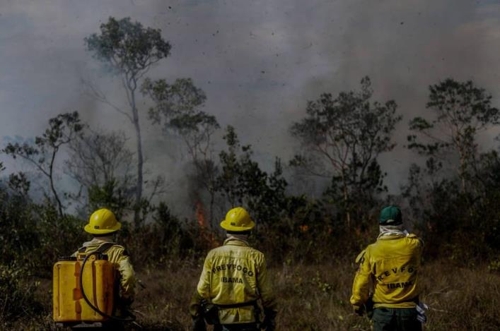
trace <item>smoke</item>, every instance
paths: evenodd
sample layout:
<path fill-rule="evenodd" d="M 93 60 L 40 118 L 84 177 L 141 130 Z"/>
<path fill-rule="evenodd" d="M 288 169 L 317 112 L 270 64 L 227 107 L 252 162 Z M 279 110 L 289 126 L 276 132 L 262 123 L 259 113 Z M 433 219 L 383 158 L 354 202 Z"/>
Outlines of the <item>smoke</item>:
<path fill-rule="evenodd" d="M 83 118 L 99 128 L 122 129 L 130 133 L 132 150 L 135 139 L 133 129 L 126 119 L 104 105 L 91 100 L 82 93 L 81 77 L 90 77 L 117 103 L 123 105 L 125 100 L 118 81 L 107 79 L 97 62 L 86 52 L 83 39 L 93 33 L 98 33 L 100 24 L 106 22 L 109 16 L 120 18 L 128 16 L 146 26 L 160 28 L 165 39 L 172 43 L 172 55 L 148 73 L 153 78 L 165 78 L 171 82 L 180 77 L 191 77 L 196 85 L 205 91 L 208 97 L 204 110 L 216 116 L 222 127 L 233 125 L 242 143 L 252 145 L 256 156 L 266 170 L 272 166 L 275 155 L 287 161 L 295 152 L 297 146 L 288 133 L 290 125 L 304 117 L 307 100 L 316 100 L 324 92 L 334 93 L 358 89 L 362 76 L 370 76 L 375 93 L 373 99 L 383 102 L 394 98 L 404 118 L 396 132 L 397 149 L 384 157 L 382 163 L 389 176 L 387 185 L 395 192 L 406 177 L 407 166 L 414 156 L 404 149 L 408 122 L 414 115 L 424 115 L 428 86 L 450 77 L 460 80 L 472 80 L 495 96 L 500 95 L 497 84 L 500 41 L 500 6 L 494 1 L 443 0 L 413 1 L 376 1 L 360 0 L 344 1 L 316 0 L 273 1 L 267 0 L 241 1 L 197 1 L 133 0 L 127 1 L 67 0 L 23 1 L 8 0 L 1 4 L 0 29 L 2 74 L 0 78 L 2 105 L 0 128 L 3 136 L 31 136 L 43 130 L 49 118 L 66 111 L 79 111 Z M 158 128 L 148 126 L 147 121 L 143 116 L 144 145 L 151 172 L 158 172 L 173 180 L 182 176 L 183 169 L 178 145 L 165 145 Z M 487 147 L 491 137 L 486 135 L 484 143 Z"/>

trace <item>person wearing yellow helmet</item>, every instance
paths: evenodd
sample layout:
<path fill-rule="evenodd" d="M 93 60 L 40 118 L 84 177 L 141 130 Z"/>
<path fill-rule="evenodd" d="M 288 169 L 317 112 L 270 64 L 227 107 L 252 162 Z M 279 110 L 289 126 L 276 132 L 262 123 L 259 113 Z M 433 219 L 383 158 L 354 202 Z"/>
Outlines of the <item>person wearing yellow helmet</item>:
<path fill-rule="evenodd" d="M 376 241 L 359 254 L 355 262 L 360 265 L 354 279 L 350 301 L 355 313 L 362 315 L 366 312 L 371 319 L 373 331 L 419 331 L 423 329 L 421 323 L 425 322 L 425 311 L 421 308 L 426 306 L 419 302 L 420 287 L 419 280 L 423 243 L 416 235 L 408 233 L 404 228 L 401 211 L 398 206 L 385 206 L 381 211 L 379 219 L 379 227 L 380 233 Z"/>
<path fill-rule="evenodd" d="M 135 293 L 136 281 L 135 272 L 129 255 L 126 249 L 121 245 L 114 243 L 114 235 L 120 230 L 122 225 L 117 220 L 113 212 L 106 208 L 102 208 L 93 212 L 84 228 L 85 231 L 93 236 L 92 240 L 86 242 L 72 255 L 85 254 L 89 254 L 95 252 L 99 252 L 106 255 L 116 271 L 118 276 L 116 280 L 119 291 L 116 300 L 117 311 L 115 313 L 118 315 L 125 313 L 129 308 L 135 298 Z M 119 330 L 123 326 L 119 323 L 110 322 L 109 328 L 113 330 Z"/>
<path fill-rule="evenodd" d="M 277 305 L 275 295 L 267 271 L 266 260 L 264 254 L 256 249 L 249 246 L 248 237 L 255 224 L 247 211 L 241 207 L 237 207 L 228 211 L 225 218 L 219 225 L 226 231 L 226 239 L 222 246 L 213 249 L 207 254 L 199 281 L 191 301 L 189 309 L 193 320 L 193 331 L 206 331 L 205 321 L 210 324 L 214 324 L 214 331 L 255 331 L 263 329 L 269 331 L 275 330 L 275 319 L 277 311 Z M 264 309 L 264 320 L 261 325 L 259 321 L 260 310 L 258 300 Z"/>

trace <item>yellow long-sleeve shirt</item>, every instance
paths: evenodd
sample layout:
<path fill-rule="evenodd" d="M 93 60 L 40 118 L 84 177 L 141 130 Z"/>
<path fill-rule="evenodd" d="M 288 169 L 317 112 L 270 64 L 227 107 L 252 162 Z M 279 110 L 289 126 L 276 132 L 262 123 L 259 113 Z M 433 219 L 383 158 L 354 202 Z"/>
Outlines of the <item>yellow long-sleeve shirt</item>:
<path fill-rule="evenodd" d="M 373 293 L 372 299 L 374 303 L 374 307 L 401 308 L 410 308 L 415 307 L 420 291 L 418 283 L 418 274 L 420 270 L 422 252 L 423 248 L 422 241 L 412 234 L 408 235 L 390 235 L 380 237 L 375 243 L 368 246 L 363 252 L 359 254 L 356 262 L 359 263 L 359 268 L 355 276 L 352 288 L 352 295 L 349 302 L 354 306 L 358 307 L 366 303 L 371 292 Z"/>
<path fill-rule="evenodd" d="M 114 244 L 104 252 L 102 252 L 108 256 L 108 261 L 113 262 L 114 269 L 119 273 L 120 290 L 119 297 L 123 300 L 130 302 L 134 300 L 135 296 L 136 278 L 134 269 L 129 257 L 124 247 L 118 244 Z M 97 251 L 100 246 L 111 241 L 105 239 L 95 238 L 92 240 L 84 243 L 85 253 L 91 253 Z M 73 256 L 77 256 L 78 251 L 73 254 Z"/>
<path fill-rule="evenodd" d="M 263 253 L 251 247 L 244 241 L 232 238 L 225 241 L 223 246 L 214 249 L 209 252 L 205 260 L 203 270 L 198 283 L 196 292 L 191 303 L 190 310 L 192 315 L 196 316 L 196 307 L 203 298 L 217 305 L 230 305 L 251 302 L 260 299 L 265 310 L 276 311 L 276 301 L 272 286 L 268 277 L 266 261 Z M 219 319 L 222 324 L 251 323 L 255 321 L 253 304 L 247 306 L 232 308 L 219 308 Z"/>

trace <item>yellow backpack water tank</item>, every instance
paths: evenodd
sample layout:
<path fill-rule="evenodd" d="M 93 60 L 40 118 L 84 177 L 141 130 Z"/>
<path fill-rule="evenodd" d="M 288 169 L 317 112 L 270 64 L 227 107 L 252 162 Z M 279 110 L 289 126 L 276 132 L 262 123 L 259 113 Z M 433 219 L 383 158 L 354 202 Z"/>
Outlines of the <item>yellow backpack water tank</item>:
<path fill-rule="evenodd" d="M 98 322 L 110 319 L 99 312 L 94 308 L 109 316 L 113 313 L 115 293 L 114 283 L 115 277 L 115 272 L 112 263 L 107 260 L 105 255 L 99 254 L 90 254 L 86 261 L 82 272 L 83 259 L 86 255 L 78 255 L 78 257 L 64 258 L 59 260 L 53 267 L 53 318 L 55 322 Z M 89 306 L 83 295 L 85 295 L 93 307 Z"/>

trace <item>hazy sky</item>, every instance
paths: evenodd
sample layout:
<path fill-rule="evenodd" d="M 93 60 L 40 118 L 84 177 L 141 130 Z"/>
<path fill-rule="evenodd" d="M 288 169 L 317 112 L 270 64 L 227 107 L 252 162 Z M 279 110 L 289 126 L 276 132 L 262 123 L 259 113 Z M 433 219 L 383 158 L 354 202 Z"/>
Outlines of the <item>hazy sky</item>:
<path fill-rule="evenodd" d="M 208 96 L 204 110 L 216 116 L 223 127 L 229 124 L 235 126 L 243 144 L 252 144 L 259 158 L 269 161 L 278 156 L 286 160 L 293 154 L 293 142 L 288 133 L 289 125 L 305 116 L 306 101 L 317 99 L 323 91 L 335 94 L 341 91 L 358 89 L 361 78 L 367 75 L 371 78 L 377 101 L 395 99 L 404 118 L 398 128 L 399 148 L 384 158 L 384 167 L 391 173 L 387 183 L 393 188 L 406 176 L 406 167 L 411 155 L 402 148 L 409 118 L 424 110 L 429 86 L 450 77 L 460 80 L 470 79 L 494 95 L 496 107 L 500 90 L 499 79 L 500 51 L 500 4 L 496 1 L 446 0 L 250 0 L 215 1 L 189 0 L 180 1 L 158 0 L 0 0 L 0 138 L 17 135 L 27 137 L 41 134 L 49 118 L 67 111 L 78 111 L 93 125 L 104 128 L 131 130 L 131 125 L 125 118 L 84 95 L 80 79 L 89 79 L 108 88 L 111 97 L 119 97 L 111 92 L 111 87 L 118 87 L 118 81 L 98 80 L 100 65 L 85 49 L 84 38 L 99 31 L 99 26 L 112 16 L 118 19 L 128 17 L 149 27 L 162 29 L 162 36 L 172 44 L 172 55 L 161 62 L 150 74 L 155 78 L 165 78 L 172 82 L 175 78 L 190 77 Z M 148 158 L 158 163 L 169 162 L 158 150 L 157 132 L 146 137 L 145 148 L 154 146 Z"/>

